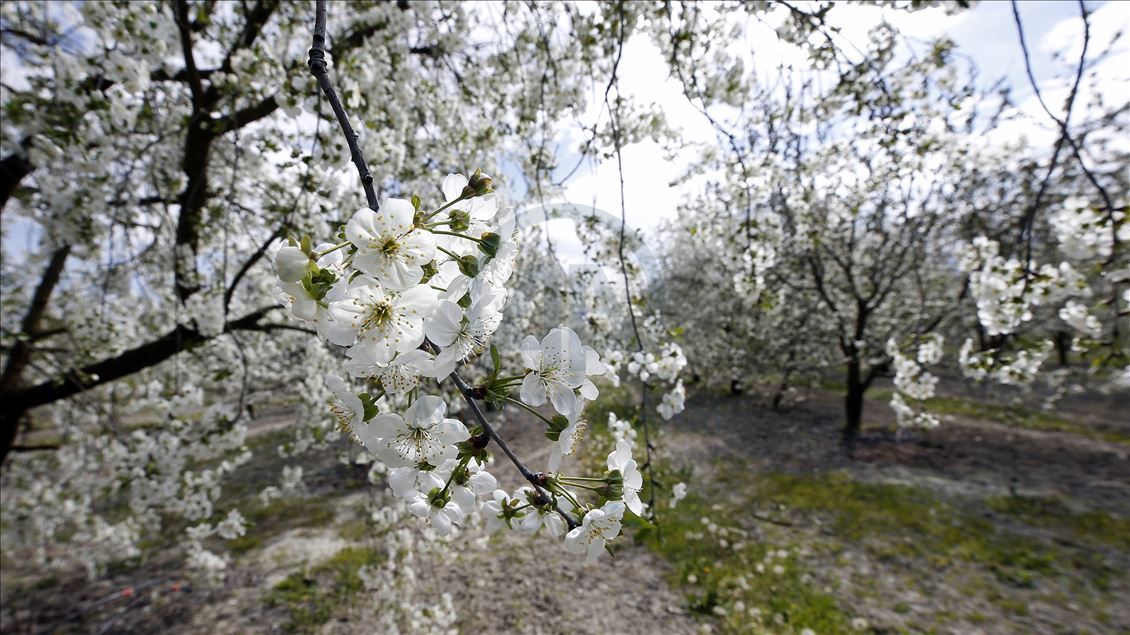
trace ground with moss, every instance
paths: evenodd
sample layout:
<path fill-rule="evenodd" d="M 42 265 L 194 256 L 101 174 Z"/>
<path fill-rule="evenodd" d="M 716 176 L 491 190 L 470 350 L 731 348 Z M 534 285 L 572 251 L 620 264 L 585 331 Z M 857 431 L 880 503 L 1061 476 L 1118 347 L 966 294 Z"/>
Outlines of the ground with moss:
<path fill-rule="evenodd" d="M 500 537 L 463 543 L 455 565 L 420 570 L 425 591 L 453 593 L 461 632 L 534 633 L 597 632 L 854 633 L 1130 633 L 1130 578 L 1130 425 L 1121 422 L 1119 397 L 1074 398 L 1050 413 L 964 391 L 933 401 L 944 422 L 939 430 L 896 436 L 881 386 L 869 399 L 864 436 L 850 458 L 837 443 L 841 401 L 833 389 L 813 389 L 804 403 L 780 414 L 766 410 L 750 398 L 709 396 L 692 399 L 678 420 L 663 426 L 663 440 L 654 464 L 660 483 L 688 482 L 691 494 L 672 509 L 667 490 L 656 491 L 659 528 L 633 522 L 611 558 L 589 566 L 574 562 L 548 541 Z M 234 567 L 220 586 L 193 580 L 177 557 L 177 527 L 158 539 L 146 559 L 117 564 L 106 579 L 91 583 L 78 575 L 44 574 L 5 560 L 2 610 L 3 632 L 370 633 L 381 602 L 364 591 L 359 569 L 382 561 L 384 549 L 365 512 L 373 493 L 364 468 L 338 460 L 345 445 L 302 457 L 306 486 L 301 498 L 262 505 L 254 497 L 285 465 L 272 448 L 285 438 L 288 419 L 281 413 L 256 421 L 256 458 L 227 483 L 222 507 L 239 505 L 253 524 L 246 536 L 230 543 Z M 533 422 L 514 413 L 503 427 L 518 451 L 537 467 L 547 459 L 543 438 Z M 590 447 L 609 444 L 595 411 Z M 507 488 L 520 484 L 501 464 L 494 470 Z M 596 451 L 578 461 L 600 461 Z"/>

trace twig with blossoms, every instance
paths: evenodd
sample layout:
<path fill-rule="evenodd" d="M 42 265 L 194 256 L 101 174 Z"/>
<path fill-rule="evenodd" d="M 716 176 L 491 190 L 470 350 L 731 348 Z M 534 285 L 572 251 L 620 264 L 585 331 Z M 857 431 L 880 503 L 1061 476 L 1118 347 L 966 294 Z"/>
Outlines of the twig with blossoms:
<path fill-rule="evenodd" d="M 348 349 L 345 369 L 371 386 L 371 392 L 355 394 L 341 377 L 327 376 L 326 385 L 334 395 L 330 408 L 342 428 L 390 468 L 387 481 L 397 496 L 408 500 L 408 512 L 429 522 L 438 535 L 447 535 L 481 506 L 490 529 L 506 525 L 531 535 L 544 526 L 551 535 L 564 537 L 565 549 L 593 561 L 620 532 L 624 509 L 642 514 L 638 493 L 643 485 L 629 446 L 621 442 L 608 458 L 608 471 L 601 477 L 556 474 L 562 456 L 573 453 L 587 424 L 582 418 L 585 401 L 597 398 L 598 390 L 589 378 L 606 372 L 595 350 L 582 345 L 575 332 L 561 325 L 541 340 L 527 336 L 520 351 L 527 373 L 500 377 L 501 361 L 495 346 L 489 346 L 494 370 L 484 385 L 470 388 L 454 368 L 484 352 L 500 323 L 516 252 L 514 215 L 510 210 L 500 212 L 493 196 L 492 178 L 477 171 L 470 177 L 448 174 L 441 187 L 446 202 L 427 213 L 419 197 L 377 201 L 364 156 L 329 78 L 324 59 L 326 4 L 318 0 L 310 68 L 333 107 L 366 190 L 369 206 L 356 211 L 338 233 L 339 242 L 315 245 L 310 238 L 292 239 L 274 255 L 280 290 L 292 316 L 315 324 L 318 337 Z M 486 419 L 475 399 L 498 404 L 514 403 L 530 410 L 549 401 L 558 413 L 551 418 L 538 415 L 547 425 L 546 436 L 554 442 L 549 473 L 530 471 Z M 481 505 L 477 499 L 491 492 L 497 481 L 485 469 L 492 439 L 531 485 L 511 495 L 495 489 L 492 501 Z M 448 417 L 444 399 L 421 393 L 419 383 L 421 378 L 452 379 L 478 425 L 473 428 Z M 571 488 L 590 491 L 600 499 L 600 505 L 585 505 Z M 386 412 L 392 400 L 408 402 L 407 410 Z M 509 395 L 521 383 L 521 400 Z"/>
<path fill-rule="evenodd" d="M 505 441 L 488 421 L 476 402 L 470 387 L 456 372 L 452 372 L 449 376 L 460 392 L 476 420 L 486 433 L 498 446 L 519 471 L 523 477 L 534 487 L 535 491 L 544 496 L 548 501 L 554 497 L 543 488 L 546 480 L 546 474 L 531 472 L 509 447 Z M 574 518 L 555 504 L 554 508 L 560 516 L 564 518 L 570 530 L 576 528 L 578 524 Z"/>

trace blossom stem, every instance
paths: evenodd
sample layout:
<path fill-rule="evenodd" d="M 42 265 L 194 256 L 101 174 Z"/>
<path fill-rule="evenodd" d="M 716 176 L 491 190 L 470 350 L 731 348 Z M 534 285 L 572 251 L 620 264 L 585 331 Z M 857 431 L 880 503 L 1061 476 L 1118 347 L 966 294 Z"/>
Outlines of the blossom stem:
<path fill-rule="evenodd" d="M 437 245 L 436 248 L 440 251 L 458 261 L 462 258 L 459 255 L 441 246 Z"/>
<path fill-rule="evenodd" d="M 441 497 L 447 493 L 455 477 L 459 470 L 467 465 L 471 457 L 470 454 L 460 459 L 458 466 L 454 469 L 452 471 L 445 483 L 444 487 L 440 493 Z"/>
<path fill-rule="evenodd" d="M 552 425 L 552 422 L 527 404 L 511 397 L 507 397 L 506 400 L 519 406 L 542 420 L 548 425 Z"/>
<path fill-rule="evenodd" d="M 522 379 L 509 379 L 507 380 L 497 380 L 491 383 L 495 386 L 505 388 L 513 388 L 518 386 L 522 383 Z"/>
<path fill-rule="evenodd" d="M 566 498 L 577 509 L 583 509 L 579 502 L 571 492 L 563 487 L 555 488 L 556 492 Z M 575 525 L 571 522 L 570 526 L 571 528 Z"/>
<path fill-rule="evenodd" d="M 558 479 L 564 482 L 567 481 L 585 481 L 600 482 L 604 482 L 607 480 L 604 478 L 589 477 L 573 476 L 567 476 L 559 475 Z"/>
<path fill-rule="evenodd" d="M 601 489 L 596 487 L 582 484 L 578 483 L 568 483 L 570 486 L 589 490 L 595 492 L 600 493 Z"/>
<path fill-rule="evenodd" d="M 351 245 L 352 243 L 349 241 L 345 241 L 336 245 L 322 252 L 315 253 L 312 259 L 316 260 L 321 258 L 333 252 Z"/>
<path fill-rule="evenodd" d="M 434 234 L 447 235 L 461 238 L 479 243 L 483 242 L 481 239 L 471 236 L 464 234 L 442 230 L 428 228 L 430 232 Z"/>
<path fill-rule="evenodd" d="M 423 218 L 423 222 L 425 223 L 443 211 L 447 209 L 457 203 L 465 199 L 465 197 L 461 196 L 460 197 L 443 205 Z"/>

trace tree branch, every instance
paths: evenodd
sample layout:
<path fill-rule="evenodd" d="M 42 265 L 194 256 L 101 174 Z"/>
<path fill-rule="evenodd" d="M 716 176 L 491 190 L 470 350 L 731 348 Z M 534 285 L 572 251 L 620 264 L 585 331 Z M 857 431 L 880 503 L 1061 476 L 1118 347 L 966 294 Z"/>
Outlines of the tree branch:
<path fill-rule="evenodd" d="M 373 180 L 343 106 L 329 79 L 325 59 L 326 19 L 326 0 L 317 0 L 313 45 L 310 51 L 309 67 L 330 103 L 345 136 L 363 185 L 370 208 L 376 211 L 379 207 L 373 187 Z M 449 377 L 455 384 L 479 425 L 499 447 L 537 492 L 552 500 L 552 496 L 545 491 L 537 475 L 531 472 L 518 458 L 490 424 L 476 402 L 472 390 L 455 371 Z M 557 511 L 566 521 L 570 530 L 578 526 L 574 518 L 557 507 Z M 424 347 L 431 347 L 430 341 L 425 340 Z"/>
<path fill-rule="evenodd" d="M 326 25 L 326 4 L 324 0 L 318 0 L 316 7 L 316 14 L 312 48 L 309 52 L 309 61 L 308 65 L 320 88 L 330 103 L 344 135 L 351 154 L 351 158 L 358 171 L 365 194 L 368 206 L 375 211 L 379 206 L 372 177 L 358 142 L 358 137 L 351 125 L 342 103 L 330 80 L 325 57 Z"/>
<path fill-rule="evenodd" d="M 276 98 L 272 95 L 251 106 L 242 109 L 213 121 L 212 125 L 217 135 L 224 134 L 240 129 L 249 124 L 267 117 L 279 108 L 279 104 Z"/>
<path fill-rule="evenodd" d="M 30 138 L 25 138 L 21 143 L 21 152 L 14 153 L 0 160 L 0 213 L 24 177 L 34 171 L 35 167 L 27 156 L 26 152 L 31 143 Z"/>
<path fill-rule="evenodd" d="M 22 321 L 22 336 L 15 343 L 0 377 L 0 392 L 7 391 L 18 383 L 20 376 L 32 353 L 31 336 L 37 332 L 51 295 L 59 281 L 67 259 L 71 251 L 71 245 L 66 245 L 54 251 L 42 276 L 34 292 L 29 306 Z"/>
<path fill-rule="evenodd" d="M 0 465 L 5 460 L 17 435 L 19 422 L 25 413 L 33 408 L 55 402 L 154 366 L 174 356 L 183 350 L 203 344 L 217 336 L 206 336 L 184 325 L 177 325 L 174 329 L 156 339 L 112 357 L 77 369 L 70 369 L 55 379 L 26 388 L 0 391 L 0 400 L 5 405 L 0 417 Z M 225 325 L 224 332 L 243 330 L 256 330 L 258 321 L 270 312 L 280 307 L 274 306 L 259 309 Z"/>
<path fill-rule="evenodd" d="M 181 48 L 184 60 L 188 83 L 191 92 L 194 109 L 200 109 L 204 103 L 204 92 L 200 75 L 196 67 L 190 28 L 190 21 L 188 17 L 188 6 L 186 0 L 177 0 L 175 4 L 175 21 L 179 30 Z"/>
<path fill-rule="evenodd" d="M 251 267 L 259 261 L 274 240 L 282 235 L 286 226 L 282 225 L 273 232 L 261 245 L 248 260 L 244 262 L 233 278 L 230 284 L 225 291 L 224 296 L 224 306 L 226 311 L 230 303 L 236 288 Z"/>

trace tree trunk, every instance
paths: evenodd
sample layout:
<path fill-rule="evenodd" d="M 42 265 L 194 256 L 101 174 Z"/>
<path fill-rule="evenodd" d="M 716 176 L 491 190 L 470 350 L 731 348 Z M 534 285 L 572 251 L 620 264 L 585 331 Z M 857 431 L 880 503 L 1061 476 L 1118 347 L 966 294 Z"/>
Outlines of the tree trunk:
<path fill-rule="evenodd" d="M 786 371 L 784 374 L 780 383 L 772 398 L 771 404 L 771 408 L 774 412 L 780 410 L 784 395 L 789 387 L 789 382 L 791 374 L 791 371 Z"/>
<path fill-rule="evenodd" d="M 866 388 L 862 376 L 860 359 L 853 358 L 848 361 L 847 372 L 847 387 L 845 399 L 845 405 L 846 423 L 842 434 L 844 446 L 850 453 L 853 449 L 860 432 L 864 404 L 863 398 Z"/>
<path fill-rule="evenodd" d="M 1059 365 L 1061 368 L 1069 366 L 1069 351 L 1071 340 L 1070 336 L 1065 331 L 1058 331 L 1055 335 L 1054 341 Z"/>

